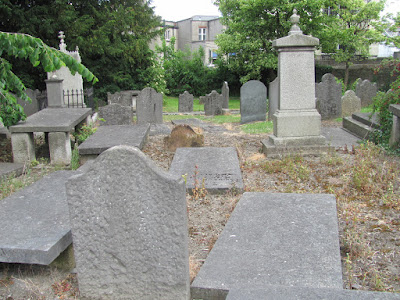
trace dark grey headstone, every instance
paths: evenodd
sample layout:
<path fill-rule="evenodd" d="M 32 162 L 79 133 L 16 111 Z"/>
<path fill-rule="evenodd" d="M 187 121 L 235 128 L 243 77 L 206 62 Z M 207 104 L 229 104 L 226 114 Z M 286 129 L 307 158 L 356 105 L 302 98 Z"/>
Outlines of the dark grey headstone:
<path fill-rule="evenodd" d="M 103 152 L 82 175 L 72 177 L 66 185 L 71 222 L 80 293 L 82 297 L 101 299 L 176 299 L 189 300 L 189 268 L 187 226 L 187 216 L 185 186 L 183 179 L 161 170 L 137 148 L 126 146 L 117 146 Z"/>
<path fill-rule="evenodd" d="M 279 94 L 279 80 L 278 76 L 275 80 L 269 83 L 268 96 L 268 120 L 272 121 L 272 117 L 278 108 Z"/>
<path fill-rule="evenodd" d="M 267 99 L 267 89 L 263 83 L 255 80 L 252 80 L 247 82 L 241 87 L 240 92 L 240 104 L 241 122 L 242 124 L 251 122 L 256 121 L 266 121 Z"/>
<path fill-rule="evenodd" d="M 122 125 L 102 126 L 98 128 L 96 132 L 92 135 L 79 146 L 79 155 L 98 155 L 106 150 L 115 146 L 121 145 L 125 145 L 132 146 L 142 149 L 147 139 L 150 129 L 150 124 L 145 124 L 141 125 Z"/>
<path fill-rule="evenodd" d="M 321 82 L 315 85 L 316 90 L 317 106 L 318 111 L 320 114 L 322 119 L 326 119 L 337 118 L 341 117 L 342 112 L 341 105 L 342 89 L 342 85 L 335 80 L 335 76 L 331 73 L 327 73 L 323 75 Z"/>
<path fill-rule="evenodd" d="M 119 104 L 115 103 L 114 103 L 99 108 L 99 118 L 101 118 L 105 120 L 106 121 L 100 121 L 100 125 L 102 126 L 115 125 L 128 125 L 132 124 L 133 120 L 133 114 L 132 107 L 130 106 L 123 106 Z"/>
<path fill-rule="evenodd" d="M 231 147 L 218 148 L 216 147 L 204 147 L 200 148 L 178 148 L 175 153 L 170 169 L 171 173 L 179 175 L 186 175 L 186 186 L 189 190 L 195 188 L 195 176 L 198 181 L 198 187 L 201 187 L 204 179 L 204 186 L 207 191 L 211 193 L 218 193 L 226 191 L 232 188 L 238 189 L 239 191 L 243 189 L 243 182 L 237 153 L 235 148 Z"/>
<path fill-rule="evenodd" d="M 223 99 L 222 108 L 227 109 L 229 109 L 229 89 L 228 82 L 224 81 L 223 85 L 222 86 L 221 92 Z"/>
<path fill-rule="evenodd" d="M 204 106 L 205 115 L 221 115 L 222 113 L 223 96 L 219 94 L 214 90 L 209 94 L 207 95 L 205 99 Z"/>
<path fill-rule="evenodd" d="M 67 179 L 76 173 L 72 171 L 59 171 L 51 174 L 23 189 L 0 201 L 0 226 L 2 233 L 0 240 L 0 261 L 10 263 L 20 263 L 48 265 L 73 242 L 70 230 L 69 212 L 66 199 L 65 183 Z"/>
<path fill-rule="evenodd" d="M 335 196 L 325 194 L 290 194 L 268 193 L 244 193 L 231 216 L 222 233 L 213 247 L 200 271 L 193 282 L 192 287 L 201 288 L 249 290 L 263 289 L 267 285 L 276 285 L 287 287 L 335 288 L 340 290 L 343 284 Z"/>
<path fill-rule="evenodd" d="M 138 124 L 143 124 L 147 123 L 156 124 L 163 124 L 162 117 L 162 113 L 163 97 L 161 93 L 157 93 L 153 88 L 149 88 L 149 87 L 142 90 L 138 96 L 136 105 L 137 121 Z"/>
<path fill-rule="evenodd" d="M 377 91 L 377 87 L 376 83 L 372 83 L 368 80 L 362 80 L 364 81 L 359 80 L 356 86 L 356 94 L 361 100 L 361 106 L 364 107 L 371 105 L 373 103 L 373 99 L 376 95 L 378 90 Z"/>
<path fill-rule="evenodd" d="M 19 98 L 18 99 L 18 104 L 20 104 L 23 108 L 26 115 L 29 116 L 39 111 L 39 104 L 36 98 L 36 94 L 37 92 L 30 89 L 26 89 L 25 93 L 31 100 L 31 102 L 25 101 Z"/>
<path fill-rule="evenodd" d="M 342 117 L 346 117 L 350 116 L 354 113 L 360 112 L 361 110 L 361 102 L 360 98 L 356 95 L 354 91 L 351 90 L 347 90 L 341 99 L 342 105 Z"/>
<path fill-rule="evenodd" d="M 184 93 L 179 95 L 178 111 L 181 112 L 192 112 L 193 110 L 193 99 L 194 99 L 193 95 L 186 91 Z"/>

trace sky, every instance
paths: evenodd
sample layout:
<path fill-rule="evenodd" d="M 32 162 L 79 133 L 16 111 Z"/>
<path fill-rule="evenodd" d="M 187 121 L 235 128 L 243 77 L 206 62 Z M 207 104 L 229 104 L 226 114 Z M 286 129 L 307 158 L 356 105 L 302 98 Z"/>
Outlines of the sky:
<path fill-rule="evenodd" d="M 178 21 L 189 18 L 195 15 L 204 15 L 219 16 L 221 15 L 217 7 L 213 4 L 213 0 L 152 0 L 151 6 L 155 6 L 155 13 L 160 16 L 164 19 L 168 21 Z"/>

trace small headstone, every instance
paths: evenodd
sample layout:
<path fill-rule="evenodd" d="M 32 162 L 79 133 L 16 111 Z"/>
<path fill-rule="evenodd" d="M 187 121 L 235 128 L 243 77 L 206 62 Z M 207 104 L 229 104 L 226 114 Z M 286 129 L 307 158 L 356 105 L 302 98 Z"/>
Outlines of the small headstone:
<path fill-rule="evenodd" d="M 256 121 L 266 121 L 267 99 L 267 89 L 265 85 L 261 82 L 256 80 L 252 80 L 247 82 L 241 87 L 240 92 L 240 104 L 241 122 L 242 124 L 251 122 Z"/>
<path fill-rule="evenodd" d="M 342 117 L 346 117 L 350 116 L 354 113 L 362 111 L 361 110 L 361 101 L 354 91 L 350 90 L 348 90 L 341 99 L 342 103 Z"/>
<path fill-rule="evenodd" d="M 99 108 L 99 116 L 100 118 L 106 120 L 100 122 L 100 125 L 128 125 L 132 124 L 133 118 L 133 112 L 131 107 L 129 106 L 123 106 L 119 104 L 115 103 L 114 103 Z"/>
<path fill-rule="evenodd" d="M 359 80 L 356 86 L 356 94 L 361 100 L 361 105 L 362 107 L 366 107 L 372 104 L 373 103 L 373 99 L 376 95 L 378 90 L 377 91 L 377 87 L 376 83 L 372 83 L 368 80 L 362 80 L 364 81 Z"/>
<path fill-rule="evenodd" d="M 229 108 L 229 89 L 228 82 L 224 81 L 223 85 L 222 86 L 221 92 L 223 99 L 223 101 L 222 108 L 227 109 Z"/>
<path fill-rule="evenodd" d="M 194 99 L 193 95 L 186 91 L 184 93 L 179 95 L 178 111 L 181 112 L 192 112 L 193 110 L 193 99 Z"/>
<path fill-rule="evenodd" d="M 239 190 L 239 191 L 243 189 L 243 183 L 238 156 L 235 148 L 231 147 L 225 147 L 221 148 L 213 147 L 202 147 L 198 148 L 179 148 L 176 150 L 174 158 L 171 164 L 170 171 L 171 173 L 179 175 L 186 175 L 186 188 L 191 189 L 196 188 L 196 179 L 198 182 L 197 187 L 201 188 L 204 181 L 204 188 L 211 193 L 218 193 L 225 192 L 232 188 Z"/>
<path fill-rule="evenodd" d="M 162 113 L 163 97 L 161 93 L 157 93 L 153 88 L 147 87 L 141 91 L 137 98 L 136 109 L 137 119 L 137 123 L 140 124 L 150 123 L 151 124 L 163 124 Z"/>
<path fill-rule="evenodd" d="M 185 184 L 183 178 L 161 170 L 137 148 L 126 146 L 116 146 L 102 153 L 92 164 L 85 173 L 71 178 L 66 185 L 77 271 L 79 279 L 79 289 L 82 297 L 101 299 L 174 299 L 188 300 L 190 295 L 188 245 L 188 233 Z"/>
<path fill-rule="evenodd" d="M 168 151 L 174 152 L 177 148 L 186 147 L 200 147 L 204 146 L 204 139 L 203 130 L 200 128 L 192 127 L 188 125 L 176 125 L 172 131 L 170 136 L 168 136 L 164 139 L 165 147 Z"/>
<path fill-rule="evenodd" d="M 131 106 L 135 111 L 136 107 L 136 99 L 140 91 L 134 90 L 128 90 L 126 91 L 122 91 L 112 94 L 108 92 L 107 95 L 107 100 L 108 104 L 116 103 L 125 106 Z"/>
<path fill-rule="evenodd" d="M 204 107 L 205 115 L 221 115 L 222 113 L 222 108 L 223 98 L 221 94 L 219 94 L 214 90 L 209 94 L 207 95 L 205 100 Z"/>
<path fill-rule="evenodd" d="M 31 100 L 31 102 L 25 101 L 19 98 L 18 99 L 18 104 L 20 104 L 24 109 L 25 114 L 28 116 L 29 116 L 39 111 L 39 105 L 37 100 L 36 95 L 37 92 L 30 89 L 26 89 L 25 93 Z"/>
<path fill-rule="evenodd" d="M 342 87 L 340 83 L 336 82 L 334 74 L 327 73 L 323 75 L 321 82 L 315 85 L 316 91 L 317 105 L 317 109 L 320 114 L 322 119 L 326 119 L 337 118 L 341 117 L 341 107 Z"/>
<path fill-rule="evenodd" d="M 199 99 L 199 104 L 204 104 L 205 102 L 206 96 L 200 96 Z"/>
<path fill-rule="evenodd" d="M 272 121 L 272 117 L 278 108 L 279 94 L 279 80 L 278 76 L 275 80 L 269 83 L 268 96 L 268 120 Z"/>

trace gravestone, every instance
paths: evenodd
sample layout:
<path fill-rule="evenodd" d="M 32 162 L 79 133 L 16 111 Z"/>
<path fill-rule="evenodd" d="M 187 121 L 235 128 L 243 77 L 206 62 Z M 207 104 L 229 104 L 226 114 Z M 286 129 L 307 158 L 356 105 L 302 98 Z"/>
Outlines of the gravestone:
<path fill-rule="evenodd" d="M 103 152 L 83 174 L 70 178 L 66 185 L 67 199 L 70 210 L 71 227 L 73 239 L 80 294 L 84 297 L 99 299 L 177 299 L 188 300 L 190 295 L 189 276 L 188 233 L 185 184 L 183 178 L 161 170 L 137 148 L 126 146 L 117 146 Z"/>
<path fill-rule="evenodd" d="M 256 80 L 250 80 L 243 85 L 240 90 L 240 106 L 241 120 L 241 124 L 257 121 L 266 121 L 267 101 L 267 89 L 265 85 L 261 82 Z"/>
<path fill-rule="evenodd" d="M 356 94 L 361 100 L 361 106 L 364 107 L 371 105 L 373 102 L 373 98 L 376 96 L 377 92 L 377 87 L 376 83 L 372 83 L 368 80 L 367 79 L 363 81 L 359 80 L 356 86 Z"/>
<path fill-rule="evenodd" d="M 199 99 L 199 104 L 204 104 L 205 102 L 206 96 L 200 96 Z"/>
<path fill-rule="evenodd" d="M 186 147 L 200 147 L 204 146 L 204 139 L 203 130 L 200 128 L 193 127 L 184 124 L 184 125 L 176 125 L 172 131 L 170 136 L 165 137 L 164 141 L 165 147 L 168 151 L 174 152 L 177 148 Z"/>
<path fill-rule="evenodd" d="M 25 92 L 27 96 L 31 99 L 31 102 L 25 101 L 19 98 L 17 100 L 19 105 L 20 104 L 22 106 L 26 115 L 29 116 L 39 111 L 39 104 L 36 97 L 37 93 L 37 90 L 34 91 L 34 90 L 28 88 Z"/>
<path fill-rule="evenodd" d="M 204 107 L 205 115 L 221 115 L 222 113 L 223 95 L 219 94 L 214 90 L 209 94 L 207 95 L 205 100 Z"/>
<path fill-rule="evenodd" d="M 131 106 L 135 111 L 136 109 L 136 101 L 137 97 L 140 92 L 141 91 L 133 90 L 129 90 L 125 91 L 122 91 L 112 94 L 108 92 L 107 95 L 107 100 L 108 104 L 112 104 L 115 103 L 125 106 Z"/>
<path fill-rule="evenodd" d="M 279 78 L 277 77 L 274 81 L 270 82 L 268 92 L 268 120 L 271 121 L 272 119 L 273 114 L 275 113 L 278 108 L 279 94 Z"/>
<path fill-rule="evenodd" d="M 181 112 L 192 112 L 193 110 L 193 99 L 194 99 L 193 95 L 186 91 L 184 93 L 179 95 L 178 111 Z"/>
<path fill-rule="evenodd" d="M 342 117 L 348 117 L 352 115 L 353 113 L 360 112 L 361 110 L 361 101 L 354 91 L 350 90 L 348 90 L 341 99 L 342 103 Z"/>
<path fill-rule="evenodd" d="M 132 124 L 133 118 L 133 112 L 131 107 L 129 106 L 123 106 L 119 104 L 115 103 L 114 104 L 110 104 L 99 108 L 99 117 L 105 120 L 106 121 L 100 121 L 100 125 L 102 126 L 107 125 L 128 125 Z"/>
<path fill-rule="evenodd" d="M 229 89 L 228 82 L 224 81 L 223 85 L 222 86 L 221 92 L 223 99 L 222 108 L 227 109 L 229 109 Z"/>
<path fill-rule="evenodd" d="M 140 92 L 137 98 L 136 109 L 137 119 L 137 123 L 140 124 L 150 123 L 151 124 L 163 124 L 162 113 L 163 97 L 161 93 L 157 93 L 153 88 L 147 87 Z"/>
<path fill-rule="evenodd" d="M 225 147 L 221 148 L 213 147 L 202 147 L 198 148 L 177 148 L 170 168 L 170 172 L 177 175 L 186 175 L 186 187 L 190 190 L 197 187 L 201 188 L 204 181 L 204 188 L 210 193 L 218 193 L 225 192 L 232 188 L 234 188 L 240 192 L 243 188 L 243 183 L 238 156 L 235 148 L 231 147 Z M 196 179 L 198 182 L 196 185 Z"/>
<path fill-rule="evenodd" d="M 342 88 L 341 84 L 336 82 L 334 74 L 329 73 L 324 74 L 320 83 L 316 84 L 316 89 L 317 109 L 320 114 L 322 119 L 326 119 L 337 118 L 341 117 L 341 106 Z"/>

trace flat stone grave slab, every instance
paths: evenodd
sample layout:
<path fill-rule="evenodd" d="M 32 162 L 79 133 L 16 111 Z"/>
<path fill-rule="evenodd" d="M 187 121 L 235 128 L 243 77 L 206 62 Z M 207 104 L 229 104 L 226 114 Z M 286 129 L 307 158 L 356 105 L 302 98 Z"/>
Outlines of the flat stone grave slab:
<path fill-rule="evenodd" d="M 150 136 L 163 135 L 167 135 L 171 134 L 171 129 L 168 125 L 164 124 L 151 124 L 150 128 L 150 132 L 149 134 Z"/>
<path fill-rule="evenodd" d="M 63 251 L 72 243 L 72 237 L 70 229 L 69 212 L 66 197 L 65 181 L 77 172 L 71 171 L 59 171 L 54 172 L 31 185 L 23 189 L 0 201 L 0 228 L 3 230 L 0 238 L 0 262 L 13 263 L 22 263 L 48 265 Z"/>
<path fill-rule="evenodd" d="M 200 288 L 234 290 L 250 290 L 263 289 L 267 285 L 276 285 L 290 287 L 334 288 L 342 289 L 342 274 L 336 206 L 336 201 L 334 195 L 322 194 L 291 194 L 269 193 L 244 193 L 224 229 L 192 284 L 192 288 Z"/>
<path fill-rule="evenodd" d="M 186 187 L 189 191 L 195 188 L 195 174 L 198 182 L 197 187 L 201 188 L 204 179 L 204 188 L 211 193 L 219 193 L 224 192 L 232 188 L 234 188 L 240 191 L 243 190 L 243 181 L 236 149 L 232 147 L 226 147 L 222 148 L 214 147 L 189 148 L 178 148 L 175 153 L 170 169 L 170 172 L 174 174 L 186 176 Z"/>
<path fill-rule="evenodd" d="M 0 163 L 0 180 L 3 178 L 10 176 L 16 176 L 14 177 L 20 176 L 23 172 L 24 168 L 24 164 L 14 163 Z"/>
<path fill-rule="evenodd" d="M 133 146 L 142 149 L 146 142 L 150 129 L 150 124 L 144 124 L 140 125 L 118 125 L 102 126 L 98 127 L 97 131 L 86 140 L 78 147 L 80 156 L 84 159 L 96 158 L 99 154 L 112 147 L 120 145 L 124 145 Z"/>
<path fill-rule="evenodd" d="M 84 120 L 92 113 L 92 109 L 88 108 L 48 108 L 40 111 L 28 117 L 25 121 L 21 121 L 16 125 L 10 127 L 10 132 L 13 133 L 40 132 L 69 132 L 73 130 L 75 126 Z"/>
<path fill-rule="evenodd" d="M 336 148 L 343 148 L 346 146 L 350 147 L 353 145 L 358 145 L 361 141 L 358 137 L 339 127 L 322 127 L 321 129 L 321 133 L 326 139 L 326 143 Z"/>
<path fill-rule="evenodd" d="M 209 133 L 218 132 L 224 132 L 228 130 L 222 126 L 215 125 L 211 125 L 198 119 L 192 118 L 193 119 L 188 119 L 174 120 L 170 121 L 175 125 L 184 125 L 182 124 L 193 126 L 202 128 L 205 132 L 211 132 Z"/>
<path fill-rule="evenodd" d="M 377 114 L 365 113 L 364 113 L 358 112 L 360 113 L 356 113 L 352 114 L 352 118 L 368 126 L 378 129 L 380 125 L 379 124 L 379 118 Z"/>

